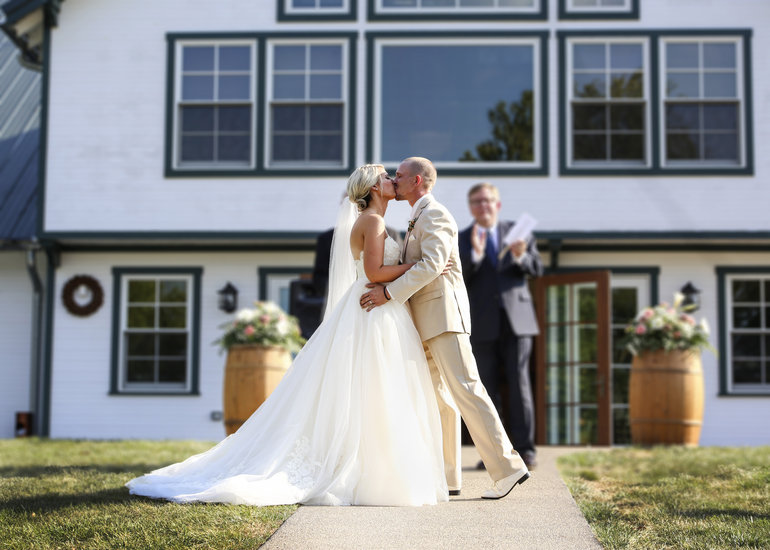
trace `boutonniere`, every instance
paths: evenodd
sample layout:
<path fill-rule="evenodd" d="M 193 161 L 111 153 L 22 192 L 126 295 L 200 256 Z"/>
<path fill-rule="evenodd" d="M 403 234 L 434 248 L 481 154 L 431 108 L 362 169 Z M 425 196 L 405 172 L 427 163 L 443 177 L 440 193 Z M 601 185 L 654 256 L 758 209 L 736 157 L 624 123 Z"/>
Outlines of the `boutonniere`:
<path fill-rule="evenodd" d="M 417 216 L 409 221 L 408 228 L 408 232 L 411 232 L 414 228 L 416 222 L 417 220 Z"/>

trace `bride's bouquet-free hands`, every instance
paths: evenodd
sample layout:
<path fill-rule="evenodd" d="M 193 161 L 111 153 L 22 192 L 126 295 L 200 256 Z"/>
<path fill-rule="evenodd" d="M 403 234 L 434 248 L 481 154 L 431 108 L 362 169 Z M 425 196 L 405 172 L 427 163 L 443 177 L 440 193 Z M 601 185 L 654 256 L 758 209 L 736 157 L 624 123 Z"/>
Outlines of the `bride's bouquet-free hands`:
<path fill-rule="evenodd" d="M 226 332 L 214 343 L 221 346 L 222 350 L 226 350 L 235 345 L 250 344 L 282 347 L 293 353 L 299 352 L 306 340 L 301 336 L 298 320 L 294 317 L 287 314 L 275 303 L 267 301 L 256 301 L 253 309 L 245 308 L 238 311 L 233 320 L 219 326 Z"/>

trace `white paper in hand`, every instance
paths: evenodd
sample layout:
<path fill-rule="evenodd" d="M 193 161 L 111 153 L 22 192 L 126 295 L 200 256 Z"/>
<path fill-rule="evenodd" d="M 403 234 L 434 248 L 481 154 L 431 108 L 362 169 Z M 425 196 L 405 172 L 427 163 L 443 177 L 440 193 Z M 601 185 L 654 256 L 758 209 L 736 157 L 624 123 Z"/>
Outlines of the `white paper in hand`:
<path fill-rule="evenodd" d="M 504 246 L 500 248 L 501 255 L 503 255 L 511 244 L 519 240 L 527 240 L 537 224 L 537 220 L 532 217 L 528 213 L 524 212 L 517 220 L 504 237 L 503 242 Z"/>

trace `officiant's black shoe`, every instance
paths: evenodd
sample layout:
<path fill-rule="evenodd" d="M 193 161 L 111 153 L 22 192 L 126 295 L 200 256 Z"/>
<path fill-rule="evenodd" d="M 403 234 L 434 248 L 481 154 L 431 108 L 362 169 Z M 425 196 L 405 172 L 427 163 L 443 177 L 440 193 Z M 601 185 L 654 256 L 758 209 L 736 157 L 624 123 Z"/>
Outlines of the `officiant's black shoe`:
<path fill-rule="evenodd" d="M 449 491 L 449 496 L 460 496 L 461 492 L 461 490 L 459 489 L 452 489 L 450 490 Z"/>
<path fill-rule="evenodd" d="M 481 459 L 477 464 L 475 468 L 476 470 L 480 470 L 481 471 L 485 470 L 485 466 L 483 461 Z"/>

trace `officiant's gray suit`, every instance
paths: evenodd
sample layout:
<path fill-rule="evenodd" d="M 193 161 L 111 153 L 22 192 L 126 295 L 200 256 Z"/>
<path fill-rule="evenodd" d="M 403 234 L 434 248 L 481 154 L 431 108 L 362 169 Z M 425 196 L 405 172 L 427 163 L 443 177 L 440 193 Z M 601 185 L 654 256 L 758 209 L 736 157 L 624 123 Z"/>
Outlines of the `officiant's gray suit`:
<path fill-rule="evenodd" d="M 499 481 L 527 467 L 513 448 L 490 398 L 480 379 L 469 338 L 471 328 L 469 300 L 462 274 L 458 245 L 458 227 L 450 212 L 429 193 L 417 214 L 413 227 L 405 237 L 402 261 L 417 263 L 403 275 L 386 286 L 391 298 L 401 303 L 409 303 L 414 322 L 424 344 L 438 402 L 442 425 L 443 449 L 447 481 L 450 490 L 460 489 L 462 482 L 460 424 L 461 415 L 492 480 Z M 449 259 L 453 262 L 448 273 L 442 274 Z"/>

